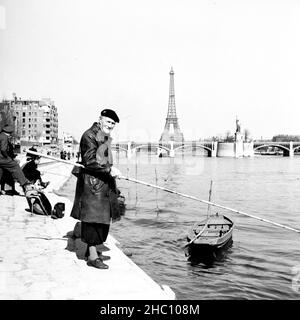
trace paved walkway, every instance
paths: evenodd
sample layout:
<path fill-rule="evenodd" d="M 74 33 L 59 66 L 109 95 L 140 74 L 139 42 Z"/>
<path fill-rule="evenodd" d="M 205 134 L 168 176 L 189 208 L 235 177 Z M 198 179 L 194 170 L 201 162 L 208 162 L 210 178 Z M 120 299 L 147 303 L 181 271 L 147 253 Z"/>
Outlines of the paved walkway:
<path fill-rule="evenodd" d="M 65 218 L 59 219 L 52 219 L 51 217 L 32 214 L 28 211 L 28 205 L 25 196 L 12 196 L 4 195 L 0 196 L 0 299 L 10 300 L 14 299 L 60 299 L 121 300 L 126 299 L 130 300 L 175 299 L 175 293 L 167 286 L 161 286 L 154 281 L 117 247 L 118 243 L 113 237 L 109 236 L 105 245 L 108 251 L 104 254 L 111 255 L 111 260 L 105 262 L 110 268 L 106 270 L 100 270 L 87 266 L 83 258 L 85 247 L 81 240 L 70 237 L 70 233 L 74 228 L 76 221 L 69 216 L 72 204 L 68 199 L 60 197 L 52 191 L 58 190 L 68 178 L 72 167 L 61 163 L 53 163 L 39 168 L 46 171 L 43 179 L 52 181 L 46 190 L 46 194 L 52 205 L 58 202 L 64 202 L 66 206 Z"/>

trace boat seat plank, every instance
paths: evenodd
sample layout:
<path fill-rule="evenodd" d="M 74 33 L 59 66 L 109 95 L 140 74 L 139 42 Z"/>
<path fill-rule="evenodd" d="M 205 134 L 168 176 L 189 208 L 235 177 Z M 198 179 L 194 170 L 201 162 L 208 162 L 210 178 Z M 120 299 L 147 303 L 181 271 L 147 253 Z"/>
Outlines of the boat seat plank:
<path fill-rule="evenodd" d="M 232 226 L 232 223 L 211 223 L 207 225 L 210 226 L 219 225 L 228 226 Z"/>

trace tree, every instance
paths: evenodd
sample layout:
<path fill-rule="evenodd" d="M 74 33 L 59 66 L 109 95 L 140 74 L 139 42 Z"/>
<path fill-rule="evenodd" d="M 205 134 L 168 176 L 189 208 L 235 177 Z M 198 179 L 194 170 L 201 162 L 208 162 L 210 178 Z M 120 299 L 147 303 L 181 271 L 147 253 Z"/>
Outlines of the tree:
<path fill-rule="evenodd" d="M 226 135 L 224 141 L 227 142 L 234 142 L 235 139 L 233 135 L 230 134 L 232 133 L 228 130 L 227 132 L 226 130 Z"/>
<path fill-rule="evenodd" d="M 274 136 L 273 135 L 272 142 L 294 141 L 300 141 L 300 136 L 298 135 L 291 135 L 283 134 L 279 134 Z"/>

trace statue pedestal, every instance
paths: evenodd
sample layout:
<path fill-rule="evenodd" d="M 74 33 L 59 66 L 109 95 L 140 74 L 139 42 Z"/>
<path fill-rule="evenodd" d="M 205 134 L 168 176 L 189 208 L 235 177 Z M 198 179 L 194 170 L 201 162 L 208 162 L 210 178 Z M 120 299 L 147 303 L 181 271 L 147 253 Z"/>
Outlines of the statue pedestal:
<path fill-rule="evenodd" d="M 234 155 L 236 158 L 243 157 L 244 155 L 243 141 L 241 140 L 234 142 Z"/>
<path fill-rule="evenodd" d="M 235 142 L 242 141 L 243 143 L 244 139 L 244 136 L 239 132 L 235 132 Z"/>
<path fill-rule="evenodd" d="M 243 135 L 239 132 L 236 132 L 235 135 L 234 150 L 235 156 L 236 158 L 245 156 L 244 155 L 244 147 L 243 145 L 244 139 Z"/>

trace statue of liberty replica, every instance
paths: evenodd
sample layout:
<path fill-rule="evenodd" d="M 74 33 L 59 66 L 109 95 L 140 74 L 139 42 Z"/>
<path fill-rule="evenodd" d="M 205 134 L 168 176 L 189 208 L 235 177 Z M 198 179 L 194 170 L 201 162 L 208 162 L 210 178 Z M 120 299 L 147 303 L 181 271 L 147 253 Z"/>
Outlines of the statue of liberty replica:
<path fill-rule="evenodd" d="M 244 137 L 241 132 L 241 127 L 239 119 L 236 116 L 236 125 L 235 138 L 235 142 L 241 142 L 239 141 L 243 142 L 244 141 Z"/>

